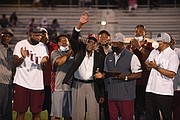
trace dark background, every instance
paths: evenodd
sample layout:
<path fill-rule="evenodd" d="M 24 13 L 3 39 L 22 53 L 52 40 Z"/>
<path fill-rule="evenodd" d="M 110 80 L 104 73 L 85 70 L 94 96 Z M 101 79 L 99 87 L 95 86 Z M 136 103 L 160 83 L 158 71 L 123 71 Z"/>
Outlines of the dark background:
<path fill-rule="evenodd" d="M 72 1 L 72 5 L 78 5 L 78 0 L 40 0 L 44 2 L 44 1 L 47 2 L 53 2 L 55 6 L 56 5 L 69 5 L 70 3 L 70 1 Z M 21 4 L 32 4 L 33 0 L 0 0 L 0 4 L 18 4 L 19 1 L 20 3 Z M 98 0 L 98 3 L 101 5 L 107 5 L 108 1 L 109 1 L 109 4 L 112 5 L 117 5 L 117 2 L 118 0 Z M 173 4 L 172 5 L 175 3 L 175 0 L 159 0 L 160 4 L 167 5 Z M 149 0 L 137 0 L 139 5 L 147 5 L 147 1 Z M 180 0 L 176 0 L 176 4 L 180 4 Z M 95 0 L 92 0 L 92 4 L 95 4 Z"/>

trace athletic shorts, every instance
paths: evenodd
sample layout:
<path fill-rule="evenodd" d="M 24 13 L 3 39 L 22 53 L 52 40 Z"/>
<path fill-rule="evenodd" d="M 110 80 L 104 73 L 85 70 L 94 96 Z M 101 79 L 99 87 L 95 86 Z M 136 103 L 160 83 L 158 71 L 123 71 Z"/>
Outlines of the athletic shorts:
<path fill-rule="evenodd" d="M 16 84 L 14 86 L 14 109 L 15 111 L 25 113 L 28 109 L 29 105 L 30 107 L 30 111 L 33 113 L 39 113 L 43 110 L 42 109 L 44 98 L 44 90 L 31 90 L 20 86 Z"/>
<path fill-rule="evenodd" d="M 71 117 L 72 109 L 72 102 L 71 91 L 64 91 L 66 92 L 60 91 L 56 91 L 52 93 L 52 99 L 51 112 L 51 116 L 60 117 Z"/>

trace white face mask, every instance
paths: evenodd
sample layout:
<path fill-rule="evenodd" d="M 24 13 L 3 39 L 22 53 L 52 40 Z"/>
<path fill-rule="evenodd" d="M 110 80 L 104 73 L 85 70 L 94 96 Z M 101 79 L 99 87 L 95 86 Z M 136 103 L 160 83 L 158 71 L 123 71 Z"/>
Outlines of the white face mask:
<path fill-rule="evenodd" d="M 159 43 L 157 41 L 153 41 L 155 42 L 152 42 L 152 46 L 155 50 L 156 49 L 159 47 Z"/>
<path fill-rule="evenodd" d="M 143 36 L 138 36 L 140 37 L 135 37 L 136 40 L 140 42 L 143 40 Z"/>
<path fill-rule="evenodd" d="M 69 47 L 67 45 L 66 47 L 60 46 L 59 49 L 64 52 L 64 51 L 68 51 L 69 49 Z"/>

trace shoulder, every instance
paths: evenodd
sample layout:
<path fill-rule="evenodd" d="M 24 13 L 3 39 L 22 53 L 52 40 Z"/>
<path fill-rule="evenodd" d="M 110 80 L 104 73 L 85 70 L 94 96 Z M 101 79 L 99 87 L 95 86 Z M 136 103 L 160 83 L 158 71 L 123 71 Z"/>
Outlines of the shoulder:
<path fill-rule="evenodd" d="M 157 54 L 158 53 L 159 55 L 159 51 L 155 49 L 154 49 L 149 53 L 152 54 Z"/>
<path fill-rule="evenodd" d="M 57 54 L 61 53 L 59 50 L 53 50 L 51 54 L 56 54 L 59 53 Z"/>
<path fill-rule="evenodd" d="M 112 51 L 110 52 L 105 56 L 114 56 L 114 52 Z"/>
<path fill-rule="evenodd" d="M 23 44 L 28 44 L 29 43 L 27 39 L 22 39 L 24 40 L 20 40 L 19 43 L 18 41 L 16 45 Z"/>
<path fill-rule="evenodd" d="M 106 55 L 105 59 L 108 59 L 114 57 L 114 53 L 113 52 L 110 52 Z"/>
<path fill-rule="evenodd" d="M 57 50 L 53 50 L 51 53 L 51 57 L 52 56 L 56 55 L 61 53 Z"/>
<path fill-rule="evenodd" d="M 152 43 L 151 42 L 147 42 L 144 46 L 143 48 L 150 52 L 153 50 Z"/>
<path fill-rule="evenodd" d="M 43 47 L 47 48 L 47 47 L 44 43 L 40 42 L 39 43 L 37 46 L 39 47 Z"/>
<path fill-rule="evenodd" d="M 50 44 L 49 45 L 53 47 L 57 47 L 57 44 L 53 43 L 55 42 L 50 42 Z"/>
<path fill-rule="evenodd" d="M 114 55 L 113 51 L 110 52 L 106 55 L 110 55 L 108 56 L 113 55 Z"/>
<path fill-rule="evenodd" d="M 127 55 L 136 55 L 134 53 L 125 48 L 123 52 Z"/>
<path fill-rule="evenodd" d="M 104 59 L 104 56 L 101 52 L 94 50 L 94 55 L 95 53 L 97 57 L 98 55 L 98 58 L 100 58 Z"/>
<path fill-rule="evenodd" d="M 175 48 L 174 50 L 175 52 L 178 56 L 180 59 L 180 48 Z"/>

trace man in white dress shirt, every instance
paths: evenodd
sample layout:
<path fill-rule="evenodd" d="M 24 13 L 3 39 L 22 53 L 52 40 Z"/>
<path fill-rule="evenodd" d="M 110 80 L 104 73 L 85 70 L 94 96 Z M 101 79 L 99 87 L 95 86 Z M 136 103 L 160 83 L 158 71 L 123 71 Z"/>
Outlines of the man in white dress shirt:
<path fill-rule="evenodd" d="M 149 69 L 151 69 L 150 75 L 148 81 L 146 89 L 146 114 L 147 120 L 154 120 L 158 119 L 157 115 L 158 111 L 160 111 L 164 120 L 171 120 L 172 118 L 172 100 L 174 93 L 173 84 L 173 80 L 177 72 L 179 64 L 179 60 L 178 57 L 175 52 L 171 49 L 169 44 L 171 39 L 169 35 L 166 33 L 161 33 L 157 35 L 156 41 L 152 43 L 152 47 L 154 48 L 147 59 L 146 64 Z"/>
<path fill-rule="evenodd" d="M 84 12 L 80 18 L 80 19 L 77 25 L 73 30 L 70 41 L 71 45 L 71 46 L 75 54 L 75 59 L 72 65 L 66 75 L 63 81 L 63 83 L 69 84 L 72 85 L 72 119 L 75 120 L 84 120 L 86 116 L 85 112 L 87 111 L 87 119 L 90 120 L 99 120 L 99 103 L 102 103 L 104 99 L 103 98 L 103 91 L 104 93 L 103 87 L 104 89 L 103 83 L 103 79 L 97 80 L 95 80 L 94 76 L 98 70 L 102 72 L 104 63 L 104 59 L 103 55 L 95 50 L 97 47 L 97 39 L 95 35 L 90 35 L 87 39 L 85 43 L 79 40 L 79 36 L 82 26 L 88 22 L 89 18 L 89 14 L 88 12 Z M 73 79 L 69 78 L 73 77 Z"/>

